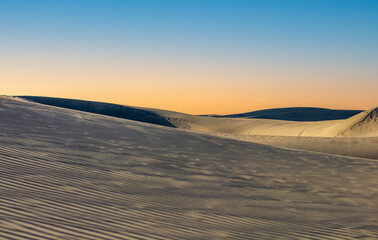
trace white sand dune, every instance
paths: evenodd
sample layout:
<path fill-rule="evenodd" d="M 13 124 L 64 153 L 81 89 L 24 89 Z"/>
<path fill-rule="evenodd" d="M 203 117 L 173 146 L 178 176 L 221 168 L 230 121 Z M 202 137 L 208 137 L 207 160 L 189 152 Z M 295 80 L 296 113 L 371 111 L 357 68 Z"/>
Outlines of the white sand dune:
<path fill-rule="evenodd" d="M 353 116 L 363 111 L 360 110 L 339 110 L 322 108 L 310 107 L 291 107 L 289 108 L 279 108 L 265 109 L 251 112 L 235 114 L 227 115 L 206 115 L 209 116 L 221 117 L 236 118 L 252 118 L 275 119 L 279 120 L 300 121 L 321 121 L 328 120 L 345 119 Z"/>
<path fill-rule="evenodd" d="M 177 129 L 33 103 L 8 97 L 0 97 L 0 239 L 323 239 L 378 239 L 378 161 L 275 148 L 269 146 L 223 138 Z"/>
<path fill-rule="evenodd" d="M 378 137 L 378 119 L 377 114 L 378 108 L 366 111 L 358 114 L 347 119 L 339 120 L 320 121 L 312 122 L 298 122 L 278 120 L 263 119 L 223 118 L 196 116 L 185 114 L 166 111 L 162 110 L 148 109 L 150 111 L 164 117 L 176 127 L 181 128 L 189 129 L 202 132 L 219 133 L 258 135 L 283 136 L 296 136 L 319 137 Z"/>
<path fill-rule="evenodd" d="M 347 119 L 311 122 L 299 122 L 275 120 L 263 119 L 245 119 L 202 117 L 164 111 L 158 110 L 150 110 L 162 116 L 163 116 L 176 127 L 214 134 L 220 136 L 241 140 L 266 144 L 276 146 L 334 154 L 375 159 L 378 159 L 378 107 L 358 114 Z"/>
<path fill-rule="evenodd" d="M 225 118 L 193 115 L 157 109 L 126 106 L 113 104 L 87 101 L 68 99 L 41 97 L 23 96 L 23 98 L 46 104 L 73 109 L 102 114 L 162 125 L 203 132 L 239 134 L 259 135 L 282 136 L 332 137 L 346 137 L 350 136 L 357 137 L 378 137 L 377 116 L 378 108 L 373 109 L 359 113 L 347 119 L 337 120 L 305 122 L 263 119 L 231 118 Z M 163 119 L 161 123 L 157 121 Z"/>
<path fill-rule="evenodd" d="M 267 144 L 277 146 L 335 154 L 358 157 L 378 159 L 378 150 L 376 146 L 378 143 L 378 125 L 377 108 L 362 112 L 347 119 L 323 121 L 305 122 L 264 119 L 232 118 L 198 116 L 163 110 L 118 105 L 105 103 L 66 99 L 44 97 L 24 96 L 24 98 L 45 104 L 107 115 L 166 126 L 213 134 L 236 139 Z M 307 118 L 318 118 L 310 114 L 314 113 L 317 114 L 319 110 L 314 111 L 312 109 L 303 116 Z M 278 110 L 268 110 L 262 112 L 274 113 Z M 325 113 L 330 111 L 322 109 L 320 112 Z M 340 117 L 338 110 L 336 116 Z M 290 108 L 291 112 L 296 108 Z M 323 119 L 327 116 L 319 116 Z M 302 107 L 297 109 L 301 111 Z M 300 117 L 297 113 L 295 116 Z"/>
<path fill-rule="evenodd" d="M 164 110 L 126 106 L 97 102 L 93 102 L 80 100 L 27 96 L 23 96 L 23 98 L 50 105 L 96 113 L 113 116 L 162 125 L 203 132 L 218 133 L 260 135 L 283 136 L 298 136 L 321 137 L 345 137 L 349 136 L 358 137 L 378 137 L 378 124 L 377 108 L 362 112 L 347 119 L 323 121 L 305 122 L 264 119 L 226 118 L 192 115 Z"/>

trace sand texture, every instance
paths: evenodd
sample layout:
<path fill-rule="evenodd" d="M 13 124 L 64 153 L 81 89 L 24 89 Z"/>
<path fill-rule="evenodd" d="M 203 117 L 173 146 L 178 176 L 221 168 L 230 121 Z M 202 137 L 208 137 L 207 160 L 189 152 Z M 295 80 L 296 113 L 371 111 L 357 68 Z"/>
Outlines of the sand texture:
<path fill-rule="evenodd" d="M 0 97 L 0 239 L 378 239 L 378 161 L 277 148 L 265 145 L 213 136 L 190 131 L 44 105 L 7 97 Z"/>
<path fill-rule="evenodd" d="M 163 110 L 144 108 L 97 102 L 46 97 L 24 96 L 23 98 L 45 104 L 122 118 L 160 125 L 206 133 L 247 141 L 255 142 L 284 147 L 348 156 L 378 159 L 378 123 L 377 108 L 361 112 L 357 111 L 310 108 L 296 108 L 272 109 L 243 114 L 229 115 L 233 117 L 224 117 L 198 116 Z M 262 117 L 267 116 L 286 119 L 288 117 L 306 119 L 330 119 L 334 118 L 337 120 L 319 121 L 293 121 L 265 119 L 245 118 L 245 116 L 255 116 Z M 351 116 L 343 120 L 338 118 Z"/>

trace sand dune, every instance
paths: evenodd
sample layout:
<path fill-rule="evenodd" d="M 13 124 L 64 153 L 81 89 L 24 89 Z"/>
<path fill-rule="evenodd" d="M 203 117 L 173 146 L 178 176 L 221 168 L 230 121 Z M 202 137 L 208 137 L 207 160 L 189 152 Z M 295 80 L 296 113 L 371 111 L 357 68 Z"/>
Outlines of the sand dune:
<path fill-rule="evenodd" d="M 79 100 L 59 98 L 44 97 L 30 96 L 22 96 L 23 99 L 25 99 L 44 104 L 60 107 L 77 110 L 100 114 L 110 116 L 127 119 L 143 122 L 155 124 L 165 126 L 174 127 L 171 123 L 167 121 L 162 117 L 150 111 L 143 110 L 136 107 L 125 106 L 116 104 L 98 102 Z"/>
<path fill-rule="evenodd" d="M 43 105 L 6 97 L 0 97 L 0 169 L 1 173 L 0 202 L 0 239 L 374 239 L 378 238 L 378 161 L 283 149 L 207 135 L 194 132 Z"/>
<path fill-rule="evenodd" d="M 212 115 L 216 117 L 241 118 L 253 118 L 274 119 L 278 120 L 301 121 L 319 121 L 330 120 L 345 119 L 353 116 L 363 111 L 360 110 L 338 110 L 321 108 L 307 107 L 294 107 L 290 108 L 281 108 L 267 109 L 256 111 L 238 114 L 224 115 Z"/>
<path fill-rule="evenodd" d="M 112 104 L 68 99 L 41 97 L 23 96 L 23 98 L 37 102 L 50 105 L 107 115 L 150 123 L 212 134 L 241 140 L 261 143 L 284 147 L 350 156 L 378 159 L 378 150 L 376 146 L 378 143 L 378 127 L 377 108 L 362 112 L 347 119 L 337 120 L 306 122 L 299 122 L 279 120 L 263 119 L 233 118 L 198 116 L 163 110 L 146 108 L 142 108 Z M 294 109 L 290 107 L 290 112 Z M 351 139 L 343 139 L 347 137 Z"/>
<path fill-rule="evenodd" d="M 377 119 L 377 108 L 359 113 L 347 119 L 339 120 L 308 122 L 299 122 L 262 119 L 226 118 L 203 116 L 198 116 L 157 109 L 143 108 L 88 101 L 67 99 L 42 97 L 22 96 L 22 98 L 45 104 L 79 110 L 113 116 L 134 120 L 162 125 L 204 132 L 219 133 L 242 134 L 256 135 L 297 136 L 322 137 L 343 137 L 351 135 L 355 137 L 378 137 L 378 128 L 376 127 Z"/>
<path fill-rule="evenodd" d="M 320 137 L 346 137 L 350 136 L 359 137 L 378 137 L 378 124 L 376 113 L 378 108 L 362 112 L 350 118 L 341 120 L 322 121 L 312 122 L 299 122 L 263 119 L 222 118 L 197 116 L 166 111 L 149 109 L 153 112 L 164 117 L 174 125 L 179 128 L 184 128 L 202 132 L 238 134 L 257 135 L 284 136 L 297 136 Z"/>

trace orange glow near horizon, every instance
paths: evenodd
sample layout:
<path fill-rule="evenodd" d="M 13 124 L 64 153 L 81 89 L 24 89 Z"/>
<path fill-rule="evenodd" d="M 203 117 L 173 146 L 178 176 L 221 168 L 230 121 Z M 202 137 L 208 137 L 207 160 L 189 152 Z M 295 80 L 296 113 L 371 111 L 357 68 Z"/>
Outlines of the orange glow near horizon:
<path fill-rule="evenodd" d="M 179 59 L 175 61 L 163 58 L 151 60 L 147 55 L 143 58 L 109 57 L 99 56 L 92 58 L 83 54 L 74 54 L 60 53 L 58 58 L 52 53 L 43 54 L 34 52 L 28 54 L 20 53 L 9 54 L 7 59 L 0 58 L 0 64 L 5 67 L 0 73 L 2 95 L 27 95 L 69 98 L 115 103 L 125 105 L 154 108 L 194 114 L 232 114 L 270 108 L 291 107 L 319 107 L 339 109 L 357 109 L 364 110 L 376 107 L 378 100 L 376 92 L 378 88 L 378 74 L 375 70 L 357 69 L 342 63 L 338 66 L 318 65 L 311 66 L 300 63 L 273 64 L 269 63 L 250 62 L 244 63 L 228 61 L 199 62 Z"/>
<path fill-rule="evenodd" d="M 275 73 L 263 68 L 251 68 L 247 70 L 233 66 L 215 67 L 192 66 L 188 68 L 179 65 L 169 64 L 150 65 L 134 64 L 125 62 L 119 66 L 113 63 L 105 63 L 95 61 L 83 62 L 56 62 L 47 60 L 40 62 L 27 62 L 21 63 L 22 71 L 19 70 L 20 63 L 16 64 L 9 62 L 5 71 L 0 72 L 2 94 L 9 95 L 27 95 L 57 97 L 107 102 L 133 106 L 155 108 L 193 114 L 232 114 L 270 108 L 289 107 L 321 107 L 339 109 L 359 109 L 363 110 L 376 107 L 377 103 L 375 76 L 362 76 L 369 79 L 371 86 L 356 84 L 352 81 L 353 73 L 339 74 L 335 71 L 331 72 L 297 71 L 288 67 L 277 68 Z"/>

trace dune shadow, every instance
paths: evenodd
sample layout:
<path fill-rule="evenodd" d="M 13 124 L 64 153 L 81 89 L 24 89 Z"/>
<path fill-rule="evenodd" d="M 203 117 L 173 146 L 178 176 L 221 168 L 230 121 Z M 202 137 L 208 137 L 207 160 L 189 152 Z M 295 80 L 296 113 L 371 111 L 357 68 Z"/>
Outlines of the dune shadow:
<path fill-rule="evenodd" d="M 270 119 L 278 120 L 295 121 L 318 121 L 333 120 L 346 119 L 351 117 L 363 111 L 361 110 L 338 110 L 321 108 L 307 107 L 293 107 L 291 108 L 286 108 L 268 109 L 251 112 L 245 113 L 228 115 L 220 116 L 215 116 L 217 117 L 240 118 L 247 118 Z"/>
<path fill-rule="evenodd" d="M 57 98 L 46 97 L 32 96 L 18 96 L 18 97 L 35 102 L 48 105 L 70 109 L 93 113 L 125 119 L 137 121 L 159 125 L 176 128 L 175 126 L 161 116 L 155 113 L 145 110 L 124 106 L 115 104 L 98 102 L 71 99 Z"/>

